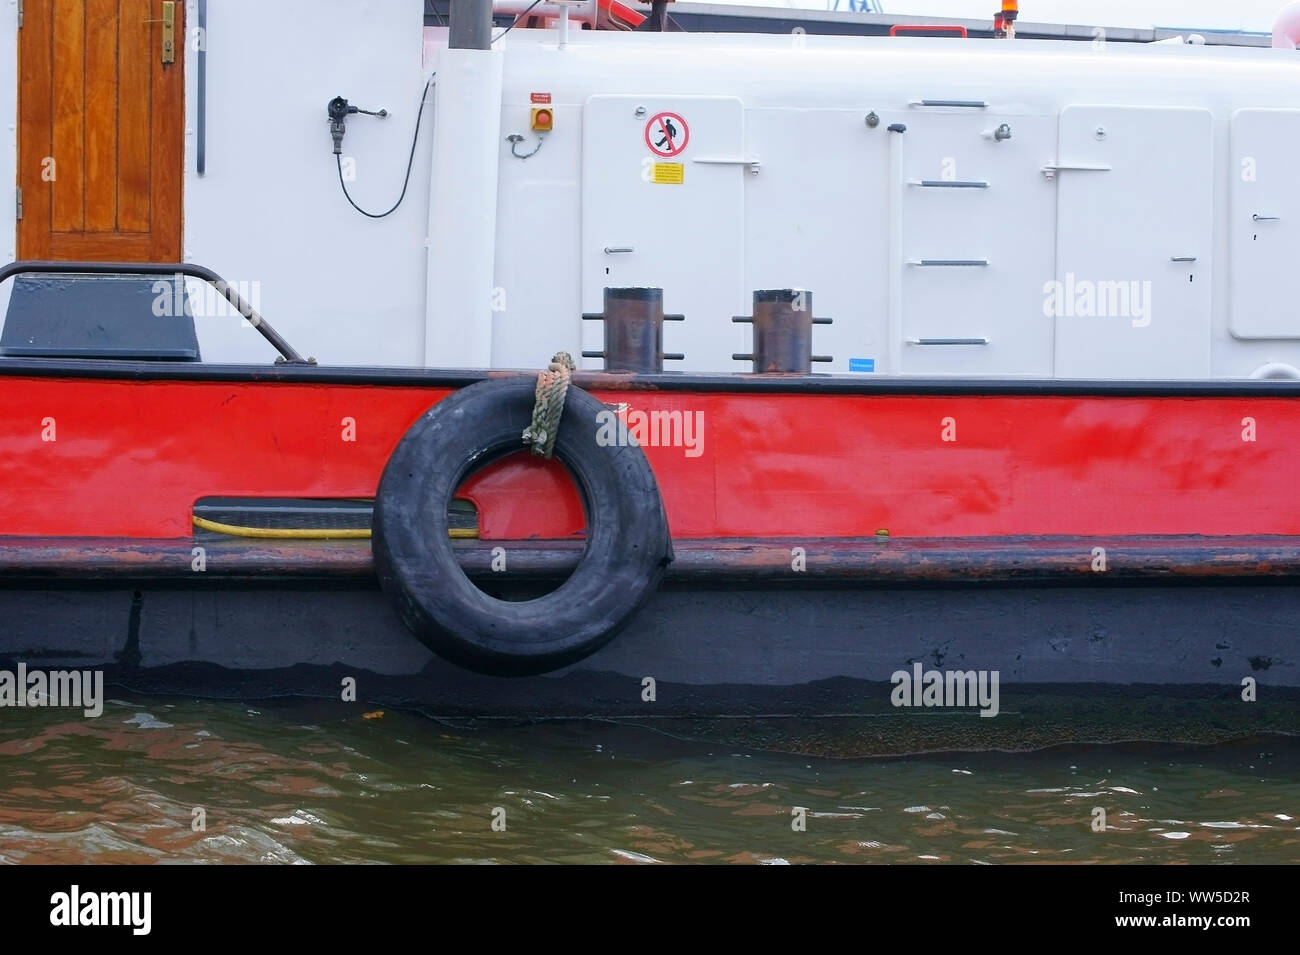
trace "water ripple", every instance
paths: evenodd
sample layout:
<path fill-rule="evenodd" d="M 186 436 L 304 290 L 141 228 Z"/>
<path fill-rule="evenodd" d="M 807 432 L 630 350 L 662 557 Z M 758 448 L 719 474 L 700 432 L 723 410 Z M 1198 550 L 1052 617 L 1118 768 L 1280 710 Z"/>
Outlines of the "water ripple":
<path fill-rule="evenodd" d="M 110 701 L 100 719 L 71 718 L 55 710 L 0 710 L 0 863 L 564 863 L 810 863 L 1220 862 L 1294 863 L 1300 860 L 1300 740 L 1267 740 L 1213 747 L 1082 747 L 1034 753 L 868 760 L 823 760 L 731 751 L 599 723 L 462 731 L 391 711 L 371 721 L 347 704 L 235 704 L 137 699 Z"/>

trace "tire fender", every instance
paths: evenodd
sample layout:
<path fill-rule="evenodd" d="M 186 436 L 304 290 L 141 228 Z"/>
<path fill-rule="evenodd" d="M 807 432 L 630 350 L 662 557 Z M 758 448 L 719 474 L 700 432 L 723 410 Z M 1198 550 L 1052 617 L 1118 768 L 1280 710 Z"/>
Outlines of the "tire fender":
<path fill-rule="evenodd" d="M 531 601 L 504 601 L 484 593 L 462 572 L 448 533 L 448 504 L 468 475 L 523 447 L 521 435 L 531 420 L 536 380 L 523 376 L 485 380 L 457 391 L 428 410 L 401 439 L 384 469 L 374 508 L 372 547 L 379 582 L 410 630 L 436 654 L 470 669 L 493 675 L 527 675 L 549 671 L 585 657 L 610 640 L 655 591 L 673 554 L 667 522 L 654 474 L 640 446 L 603 446 L 597 442 L 598 414 L 608 410 L 604 404 L 575 386 L 568 389 L 554 452 L 573 477 L 587 517 L 586 547 L 578 565 L 557 590 Z"/>

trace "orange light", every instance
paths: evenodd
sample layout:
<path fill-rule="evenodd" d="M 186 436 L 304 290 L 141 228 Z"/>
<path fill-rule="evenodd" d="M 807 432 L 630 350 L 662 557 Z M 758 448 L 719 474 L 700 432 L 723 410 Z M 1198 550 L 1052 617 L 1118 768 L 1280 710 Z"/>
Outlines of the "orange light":
<path fill-rule="evenodd" d="M 546 132 L 553 130 L 553 111 L 549 108 L 533 108 L 531 111 L 531 129 L 536 132 Z"/>
<path fill-rule="evenodd" d="M 1018 13 L 1018 0 L 1003 0 L 1002 5 L 1002 13 Z"/>

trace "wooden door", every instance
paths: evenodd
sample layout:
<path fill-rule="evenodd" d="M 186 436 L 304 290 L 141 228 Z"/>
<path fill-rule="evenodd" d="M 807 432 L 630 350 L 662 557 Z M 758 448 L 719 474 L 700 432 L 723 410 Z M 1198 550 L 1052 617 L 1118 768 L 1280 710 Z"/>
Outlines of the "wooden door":
<path fill-rule="evenodd" d="M 25 0 L 19 39 L 19 172 L 22 207 L 18 228 L 19 259 L 174 262 L 181 260 L 184 145 L 184 3 L 159 0 Z M 170 6 L 174 17 L 173 62 L 164 63 L 164 8 Z"/>

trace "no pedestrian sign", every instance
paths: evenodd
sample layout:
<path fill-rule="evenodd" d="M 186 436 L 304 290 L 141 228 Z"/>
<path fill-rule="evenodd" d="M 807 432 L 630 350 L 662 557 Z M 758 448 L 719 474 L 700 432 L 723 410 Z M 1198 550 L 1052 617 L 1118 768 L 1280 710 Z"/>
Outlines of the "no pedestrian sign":
<path fill-rule="evenodd" d="M 689 141 L 689 126 L 682 116 L 673 112 L 660 112 L 650 118 L 645 127 L 645 141 L 648 148 L 656 157 L 669 158 L 681 154 L 685 149 Z"/>

